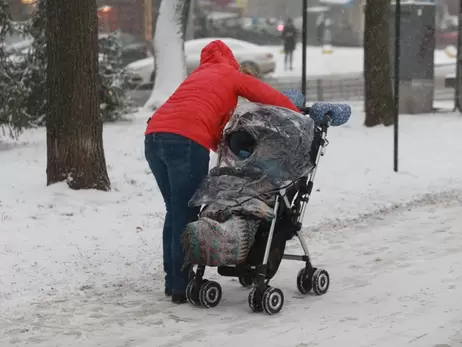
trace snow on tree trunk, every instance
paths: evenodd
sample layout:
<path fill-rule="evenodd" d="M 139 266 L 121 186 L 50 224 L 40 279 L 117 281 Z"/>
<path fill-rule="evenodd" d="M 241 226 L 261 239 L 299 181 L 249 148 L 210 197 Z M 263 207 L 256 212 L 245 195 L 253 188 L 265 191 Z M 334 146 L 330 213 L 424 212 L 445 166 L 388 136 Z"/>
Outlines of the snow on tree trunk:
<path fill-rule="evenodd" d="M 47 26 L 46 31 L 48 64 L 47 69 L 47 118 L 46 122 L 47 138 L 47 185 L 65 181 L 71 189 L 96 189 L 106 191 L 110 189 L 110 183 L 107 172 L 102 137 L 103 126 L 99 108 L 98 42 L 98 30 L 96 0 L 47 0 L 46 10 L 47 16 Z"/>
<path fill-rule="evenodd" d="M 186 69 L 185 62 L 183 29 L 182 20 L 182 10 L 186 0 L 163 0 L 160 6 L 159 15 L 157 20 L 155 34 L 153 42 L 155 53 L 155 72 L 156 72 L 153 90 L 149 100 L 145 103 L 145 108 L 152 110 L 156 109 L 166 101 L 186 77 Z"/>

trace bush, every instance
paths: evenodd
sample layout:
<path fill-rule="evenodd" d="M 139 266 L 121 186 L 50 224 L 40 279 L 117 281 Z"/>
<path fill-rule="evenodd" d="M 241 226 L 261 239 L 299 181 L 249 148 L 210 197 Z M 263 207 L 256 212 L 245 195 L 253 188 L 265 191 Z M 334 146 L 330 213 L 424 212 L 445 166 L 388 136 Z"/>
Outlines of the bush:
<path fill-rule="evenodd" d="M 45 8 L 46 0 L 39 0 L 37 10 L 29 22 L 19 24 L 13 22 L 9 14 L 7 5 L 4 0 L 0 0 L 0 126 L 4 133 L 12 137 L 17 137 L 23 129 L 45 125 L 46 119 L 46 71 L 47 67 L 46 46 L 46 15 Z M 127 82 L 126 74 L 121 61 L 122 51 L 121 43 L 118 39 L 118 31 L 100 41 L 100 105 L 101 115 L 104 121 L 117 121 L 125 114 L 132 110 L 131 105 L 124 92 Z M 8 50 L 4 44 L 5 38 L 14 32 L 33 42 L 26 49 L 15 51 Z"/>
<path fill-rule="evenodd" d="M 23 128 L 30 127 L 32 119 L 23 106 L 28 93 L 27 87 L 23 80 L 23 70 L 25 66 L 18 66 L 11 55 L 3 44 L 8 36 L 14 31 L 19 32 L 21 28 L 14 26 L 8 11 L 8 7 L 5 1 L 0 0 L 0 128 L 3 134 L 12 137 L 17 137 Z"/>

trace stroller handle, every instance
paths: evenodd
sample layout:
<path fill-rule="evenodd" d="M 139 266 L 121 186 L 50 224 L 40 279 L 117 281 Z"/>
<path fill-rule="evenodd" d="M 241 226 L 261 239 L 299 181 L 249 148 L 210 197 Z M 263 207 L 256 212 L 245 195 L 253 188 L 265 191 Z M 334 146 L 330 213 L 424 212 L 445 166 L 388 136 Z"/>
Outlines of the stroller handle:
<path fill-rule="evenodd" d="M 299 108 L 300 112 L 305 115 L 310 115 L 310 113 L 311 107 L 301 107 L 303 108 Z"/>
<path fill-rule="evenodd" d="M 346 104 L 317 103 L 315 103 L 310 107 L 306 107 L 300 108 L 300 112 L 311 117 L 315 122 L 317 124 L 321 126 L 339 126 L 347 123 L 351 115 L 351 107 Z"/>

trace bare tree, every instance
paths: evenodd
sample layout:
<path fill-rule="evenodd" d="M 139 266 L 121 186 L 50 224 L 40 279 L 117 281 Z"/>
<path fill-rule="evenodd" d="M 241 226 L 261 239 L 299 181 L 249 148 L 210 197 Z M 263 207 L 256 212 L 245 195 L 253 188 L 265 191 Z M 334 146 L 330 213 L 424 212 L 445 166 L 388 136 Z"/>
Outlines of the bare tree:
<path fill-rule="evenodd" d="M 103 125 L 99 107 L 98 46 L 98 29 L 96 0 L 46 0 L 47 26 L 46 30 L 48 63 L 47 70 L 47 100 L 48 104 L 47 115 L 47 184 L 66 181 L 71 189 L 96 189 L 106 191 L 110 189 L 110 182 L 108 177 L 103 146 L 102 130 Z"/>
<path fill-rule="evenodd" d="M 365 104 L 365 125 L 370 127 L 382 124 L 389 125 L 393 124 L 394 107 L 391 69 L 390 42 L 390 0 L 367 0 L 365 8 L 364 51 Z"/>

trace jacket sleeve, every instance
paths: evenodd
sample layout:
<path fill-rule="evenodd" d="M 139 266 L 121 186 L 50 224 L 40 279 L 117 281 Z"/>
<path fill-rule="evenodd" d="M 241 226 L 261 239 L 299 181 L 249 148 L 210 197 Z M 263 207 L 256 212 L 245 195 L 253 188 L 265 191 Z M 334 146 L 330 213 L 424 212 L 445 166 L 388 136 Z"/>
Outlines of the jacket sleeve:
<path fill-rule="evenodd" d="M 291 102 L 289 98 L 284 95 L 267 84 L 251 76 L 238 72 L 236 76 L 237 81 L 236 86 L 238 95 L 247 99 L 251 102 L 259 103 L 287 108 L 299 113 L 299 109 Z"/>

